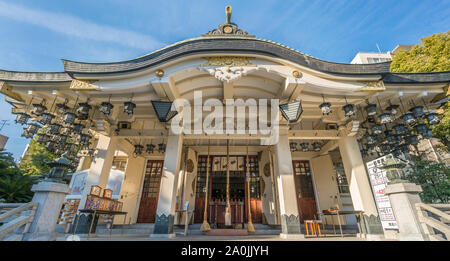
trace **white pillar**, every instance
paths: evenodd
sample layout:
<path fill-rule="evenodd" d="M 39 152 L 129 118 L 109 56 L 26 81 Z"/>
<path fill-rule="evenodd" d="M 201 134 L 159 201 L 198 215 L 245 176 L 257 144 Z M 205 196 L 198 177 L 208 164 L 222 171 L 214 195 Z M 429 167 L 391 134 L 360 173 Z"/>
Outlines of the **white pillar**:
<path fill-rule="evenodd" d="M 176 200 L 176 194 L 180 167 L 183 138 L 181 135 L 169 135 L 165 155 L 164 164 L 160 187 L 156 217 L 156 220 L 153 233 L 152 233 L 151 237 L 175 237 L 173 230 Z"/>
<path fill-rule="evenodd" d="M 116 148 L 116 144 L 115 139 L 102 135 L 100 135 L 96 148 L 96 153 L 93 158 L 92 162 L 85 180 L 85 184 L 83 189 L 79 206 L 79 209 L 83 209 L 86 201 L 87 196 L 90 192 L 91 186 L 96 185 L 100 186 L 104 189 L 106 187 L 111 169 L 114 156 Z"/>
<path fill-rule="evenodd" d="M 398 240 L 405 241 L 415 240 L 422 241 L 426 239 L 422 233 L 421 226 L 419 221 L 415 204 L 422 202 L 419 195 L 422 190 L 421 186 L 411 183 L 398 183 L 396 184 L 390 184 L 386 186 L 385 193 L 389 198 L 399 229 Z"/>
<path fill-rule="evenodd" d="M 120 194 L 119 200 L 123 203 L 122 211 L 127 212 L 126 219 L 124 215 L 118 216 L 114 219 L 117 224 L 127 223 L 135 223 L 138 203 L 140 197 L 139 193 L 143 174 L 144 174 L 145 158 L 141 157 L 137 157 L 129 156 L 127 162 L 124 178 L 121 189 Z"/>
<path fill-rule="evenodd" d="M 344 137 L 339 140 L 339 148 L 348 182 L 351 196 L 353 203 L 354 209 L 363 211 L 364 220 L 362 222 L 362 233 L 373 234 L 383 234 L 383 231 L 372 192 L 371 187 L 363 160 L 360 151 L 357 141 L 355 136 L 348 136 L 348 137 Z"/>
<path fill-rule="evenodd" d="M 97 185 L 105 189 L 109 177 L 116 148 L 116 139 L 112 138 L 102 135 L 100 135 L 97 144 L 96 149 L 96 153 L 93 158 L 92 162 L 85 180 L 78 209 L 84 209 L 87 197 L 90 192 L 91 186 Z M 88 233 L 89 227 L 90 222 L 91 224 L 92 215 L 78 213 L 78 217 L 79 221 L 74 220 L 74 224 L 78 221 L 77 229 L 76 233 Z M 94 227 L 96 224 L 97 220 L 94 220 Z"/>
<path fill-rule="evenodd" d="M 280 133 L 279 142 L 274 146 L 276 156 L 278 173 L 277 174 L 278 186 L 282 232 L 280 235 L 282 238 L 297 237 L 302 237 L 300 230 L 299 214 L 297 200 L 291 153 L 288 139 L 287 132 L 280 129 Z"/>
<path fill-rule="evenodd" d="M 35 213 L 34 219 L 27 234 L 25 234 L 23 240 L 28 241 L 52 241 L 56 240 L 55 228 L 65 196 L 69 193 L 70 189 L 68 185 L 54 182 L 48 182 L 44 181 L 32 186 L 31 190 L 35 193 L 31 202 L 39 203 Z"/>

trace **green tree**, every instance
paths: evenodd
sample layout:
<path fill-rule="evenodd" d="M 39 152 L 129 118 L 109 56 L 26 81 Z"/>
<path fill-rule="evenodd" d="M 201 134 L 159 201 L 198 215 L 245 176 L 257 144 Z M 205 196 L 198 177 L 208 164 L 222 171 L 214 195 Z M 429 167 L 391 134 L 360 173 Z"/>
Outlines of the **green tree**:
<path fill-rule="evenodd" d="M 14 174 L 16 175 L 5 175 L 0 177 L 0 198 L 5 200 L 5 203 L 25 203 L 30 202 L 34 194 L 31 190 L 32 186 L 37 182 L 37 178 L 29 175 Z"/>
<path fill-rule="evenodd" d="M 428 36 L 421 39 L 421 43 L 414 46 L 408 51 L 404 50 L 400 50 L 393 58 L 390 69 L 393 72 L 425 72 L 450 71 L 450 31 L 443 33 L 439 33 Z"/>
<path fill-rule="evenodd" d="M 421 194 L 421 198 L 423 202 L 428 203 L 449 203 L 450 199 L 450 169 L 442 163 L 438 163 L 433 161 L 423 160 L 419 159 L 409 166 L 412 167 L 405 176 L 409 181 L 417 184 L 422 186 L 423 192 Z"/>
<path fill-rule="evenodd" d="M 39 143 L 33 138 L 30 142 L 27 152 L 21 160 L 19 166 L 23 171 L 25 175 L 44 175 L 49 172 L 50 168 L 47 163 L 55 159 L 56 155 L 48 151 L 45 146 Z"/>
<path fill-rule="evenodd" d="M 12 202 L 19 203 L 28 202 L 33 198 L 33 193 L 31 190 L 32 185 L 37 182 L 37 178 L 27 175 L 23 175 L 22 171 L 17 167 L 13 157 L 10 153 L 4 151 L 0 151 L 0 199 L 1 199 L 7 202 Z"/>
<path fill-rule="evenodd" d="M 448 101 L 442 108 L 444 112 L 439 116 L 440 118 L 440 122 L 435 126 L 433 130 L 433 134 L 439 139 L 440 139 L 443 144 L 447 147 L 447 150 L 450 150 L 450 101 Z"/>

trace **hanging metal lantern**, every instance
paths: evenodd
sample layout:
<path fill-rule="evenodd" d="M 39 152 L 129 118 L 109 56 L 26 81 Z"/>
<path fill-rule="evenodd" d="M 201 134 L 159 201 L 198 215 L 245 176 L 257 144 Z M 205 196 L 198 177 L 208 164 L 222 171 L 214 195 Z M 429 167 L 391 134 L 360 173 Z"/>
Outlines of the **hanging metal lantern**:
<path fill-rule="evenodd" d="M 440 120 L 437 113 L 431 112 L 433 113 L 428 113 L 426 116 L 426 117 L 428 124 L 432 125 L 436 124 L 440 122 Z"/>
<path fill-rule="evenodd" d="M 57 151 L 56 150 L 57 143 L 53 141 L 48 141 L 45 147 L 48 151 L 53 152 Z"/>
<path fill-rule="evenodd" d="M 387 143 L 384 143 L 380 145 L 380 149 L 383 154 L 388 154 L 392 149 L 391 145 Z"/>
<path fill-rule="evenodd" d="M 36 134 L 41 127 L 41 126 L 35 123 L 31 123 L 27 125 L 29 126 L 26 128 L 28 132 L 34 135 L 35 134 Z"/>
<path fill-rule="evenodd" d="M 91 144 L 90 143 L 91 136 L 87 134 L 80 134 L 78 137 L 80 144 L 82 144 L 84 146 Z"/>
<path fill-rule="evenodd" d="M 380 123 L 382 124 L 386 124 L 392 122 L 391 116 L 390 113 L 383 113 L 379 116 L 380 118 Z"/>
<path fill-rule="evenodd" d="M 297 143 L 295 142 L 290 142 L 290 148 L 291 152 L 297 151 Z"/>
<path fill-rule="evenodd" d="M 67 142 L 66 149 L 70 156 L 71 155 L 75 155 L 77 151 L 77 145 L 74 143 L 69 142 L 68 144 Z"/>
<path fill-rule="evenodd" d="M 50 136 L 45 133 L 41 133 L 37 134 L 37 142 L 41 144 L 44 144 L 50 140 Z"/>
<path fill-rule="evenodd" d="M 367 135 L 366 138 L 367 144 L 371 145 L 375 143 L 376 141 L 376 137 L 372 135 Z"/>
<path fill-rule="evenodd" d="M 179 113 L 175 110 L 172 110 L 172 106 L 173 102 L 161 101 L 151 101 L 154 109 L 159 121 L 162 122 L 167 122 L 178 114 Z"/>
<path fill-rule="evenodd" d="M 43 124 L 44 125 L 50 124 L 51 122 L 55 117 L 56 116 L 52 114 L 47 112 L 43 112 L 45 113 L 42 113 L 42 117 L 39 121 L 39 123 Z"/>
<path fill-rule="evenodd" d="M 20 135 L 23 137 L 28 138 L 32 138 L 34 134 L 30 133 L 27 129 L 28 128 L 24 128 L 24 130 L 22 134 Z"/>
<path fill-rule="evenodd" d="M 301 148 L 302 151 L 305 152 L 309 151 L 309 143 L 305 142 L 304 142 L 300 144 Z"/>
<path fill-rule="evenodd" d="M 344 112 L 345 117 L 350 117 L 354 115 L 355 115 L 354 105 L 352 104 L 348 104 L 344 106 L 341 108 L 345 111 Z"/>
<path fill-rule="evenodd" d="M 166 145 L 164 143 L 160 143 L 159 145 L 158 143 L 158 149 L 159 153 L 164 153 L 166 148 Z"/>
<path fill-rule="evenodd" d="M 376 124 L 371 127 L 373 128 L 371 128 L 374 134 L 378 135 L 383 133 L 382 126 L 383 125 L 377 124 Z"/>
<path fill-rule="evenodd" d="M 402 136 L 398 135 L 394 135 L 396 134 L 389 136 L 387 138 L 388 143 L 392 145 L 396 145 L 400 143 L 403 139 Z"/>
<path fill-rule="evenodd" d="M 418 124 L 417 126 L 416 124 L 416 129 L 419 134 L 423 134 L 427 132 L 428 128 L 427 128 L 426 124 Z"/>
<path fill-rule="evenodd" d="M 62 127 L 63 126 L 57 123 L 53 123 L 49 125 L 51 126 L 50 127 L 49 132 L 52 134 L 59 134 Z"/>
<path fill-rule="evenodd" d="M 388 129 L 384 131 L 385 138 L 386 137 L 390 137 L 388 136 L 394 135 L 394 134 L 393 130 Z"/>
<path fill-rule="evenodd" d="M 110 115 L 114 106 L 109 102 L 102 102 L 99 110 L 101 110 L 99 111 L 105 115 Z"/>
<path fill-rule="evenodd" d="M 405 143 L 405 144 L 400 145 L 400 147 L 399 147 L 402 152 L 405 153 L 409 153 L 410 149 L 409 145 Z"/>
<path fill-rule="evenodd" d="M 279 105 L 282 115 L 289 123 L 292 123 L 297 122 L 303 111 L 301 101 L 295 101 L 297 102 L 293 102 Z"/>
<path fill-rule="evenodd" d="M 64 114 L 63 121 L 68 124 L 73 124 L 75 121 L 76 117 L 77 117 L 75 113 L 69 112 L 67 112 Z"/>
<path fill-rule="evenodd" d="M 425 133 L 422 133 L 422 137 L 425 138 L 430 138 L 434 137 L 433 132 L 432 134 L 432 130 L 428 129 L 427 130 Z"/>
<path fill-rule="evenodd" d="M 74 125 L 73 123 L 73 127 L 72 132 L 76 134 L 81 134 L 83 130 L 85 127 L 84 125 L 79 123 L 75 123 Z"/>
<path fill-rule="evenodd" d="M 128 115 L 132 115 L 134 113 L 134 109 L 136 106 L 137 105 L 132 102 L 125 102 L 124 105 L 124 112 L 128 114 Z"/>
<path fill-rule="evenodd" d="M 410 110 L 415 118 L 418 119 L 422 117 L 423 116 L 424 116 L 423 106 L 416 106 L 410 109 Z"/>
<path fill-rule="evenodd" d="M 365 109 L 368 116 L 373 116 L 377 114 L 376 104 L 368 104 L 368 105 Z"/>
<path fill-rule="evenodd" d="M 33 108 L 34 107 L 31 111 L 31 113 L 38 116 L 42 115 L 43 112 L 47 110 L 47 107 L 41 104 L 33 104 Z"/>
<path fill-rule="evenodd" d="M 58 136 L 58 140 L 59 144 L 64 144 L 64 147 L 67 141 L 68 137 L 67 135 L 58 135 L 57 138 Z"/>
<path fill-rule="evenodd" d="M 329 115 L 327 114 L 331 113 L 331 104 L 329 102 L 325 102 L 321 104 L 320 103 L 319 107 L 321 110 L 323 115 Z"/>
<path fill-rule="evenodd" d="M 393 126 L 393 130 L 394 130 L 396 134 L 401 135 L 406 135 L 408 133 L 408 129 L 405 125 L 401 124 L 396 124 L 398 125 Z"/>
<path fill-rule="evenodd" d="M 392 153 L 394 157 L 399 157 L 402 153 L 402 151 L 398 148 L 397 148 L 393 150 Z"/>
<path fill-rule="evenodd" d="M 57 106 L 55 107 L 59 108 L 57 109 L 57 113 L 62 115 L 63 114 L 70 109 L 65 103 L 59 103 L 55 105 Z"/>
<path fill-rule="evenodd" d="M 20 124 L 23 125 L 27 124 L 27 123 L 31 116 L 29 114 L 21 112 L 19 112 L 16 117 L 15 122 Z"/>
<path fill-rule="evenodd" d="M 412 145 L 417 145 L 419 143 L 418 136 L 416 135 L 409 135 L 405 137 L 405 140 L 407 144 Z"/>
<path fill-rule="evenodd" d="M 399 112 L 398 111 L 399 105 L 392 105 L 392 104 L 385 109 L 391 112 L 390 113 L 390 114 L 395 115 Z"/>
<path fill-rule="evenodd" d="M 143 146 L 139 144 L 135 145 L 134 146 L 134 152 L 137 156 L 138 155 L 142 154 L 143 148 Z"/>
<path fill-rule="evenodd" d="M 146 152 L 152 154 L 154 151 L 155 145 L 151 144 L 147 144 L 146 147 Z"/>
<path fill-rule="evenodd" d="M 79 103 L 79 108 L 77 110 L 77 114 L 80 116 L 87 117 L 89 113 L 89 111 L 91 108 L 91 106 L 87 103 Z"/>
<path fill-rule="evenodd" d="M 312 144 L 314 152 L 315 150 L 316 152 L 321 150 L 321 143 L 319 142 L 313 142 Z"/>
<path fill-rule="evenodd" d="M 401 118 L 405 123 L 410 125 L 414 123 L 415 123 L 416 119 L 414 117 L 412 113 L 409 112 L 404 114 L 401 117 Z"/>

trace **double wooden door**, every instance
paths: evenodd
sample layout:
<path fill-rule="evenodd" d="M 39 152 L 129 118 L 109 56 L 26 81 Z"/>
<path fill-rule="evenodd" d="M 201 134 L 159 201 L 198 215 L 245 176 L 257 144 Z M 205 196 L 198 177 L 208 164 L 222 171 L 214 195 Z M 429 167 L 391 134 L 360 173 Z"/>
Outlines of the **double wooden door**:
<path fill-rule="evenodd" d="M 295 160 L 293 163 L 294 176 L 295 182 L 296 192 L 298 207 L 300 218 L 300 222 L 302 223 L 307 220 L 317 219 L 317 209 L 314 190 L 313 182 L 310 165 L 309 161 L 305 161 Z"/>
<path fill-rule="evenodd" d="M 222 162 L 223 156 L 210 156 L 209 176 L 208 185 L 208 209 L 207 214 L 209 223 L 220 223 L 224 221 L 223 212 L 221 206 L 225 203 L 226 171 L 220 170 L 212 166 L 217 162 Z M 245 156 L 233 156 L 239 163 L 236 169 L 230 171 L 230 198 L 236 209 L 236 223 L 247 222 L 248 205 L 247 194 L 247 185 L 245 161 Z M 262 214 L 259 169 L 257 156 L 249 156 L 250 188 L 250 206 L 252 214 L 252 219 L 253 223 L 262 223 Z M 205 203 L 207 156 L 200 155 L 198 159 L 195 206 L 194 222 L 199 223 L 203 222 L 203 216 Z M 239 208 L 240 204 L 243 204 L 243 210 Z M 230 158 L 230 163 L 233 164 L 233 162 Z"/>
<path fill-rule="evenodd" d="M 160 187 L 162 171 L 164 163 L 164 160 L 148 160 L 147 162 L 141 199 L 138 214 L 137 223 L 154 223 L 155 221 L 157 207 Z"/>

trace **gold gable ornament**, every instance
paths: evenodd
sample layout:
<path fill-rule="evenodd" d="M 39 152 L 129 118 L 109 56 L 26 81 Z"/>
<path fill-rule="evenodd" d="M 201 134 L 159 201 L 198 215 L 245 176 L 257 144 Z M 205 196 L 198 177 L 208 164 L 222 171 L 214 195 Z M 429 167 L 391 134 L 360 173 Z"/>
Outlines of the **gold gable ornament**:
<path fill-rule="evenodd" d="M 207 60 L 207 62 L 201 65 L 202 67 L 213 66 L 233 67 L 240 66 L 257 66 L 254 64 L 250 63 L 249 59 L 250 60 L 255 58 L 249 57 L 232 57 L 220 56 L 218 57 L 204 57 L 203 59 Z"/>
<path fill-rule="evenodd" d="M 386 89 L 382 80 L 378 81 L 376 81 L 360 82 L 362 83 L 366 85 L 366 86 L 360 88 L 360 91 L 366 91 L 370 92 L 375 91 L 385 91 Z"/>
<path fill-rule="evenodd" d="M 90 83 L 95 82 L 93 81 L 84 81 L 73 79 L 70 86 L 70 89 L 76 91 L 88 91 L 97 90 L 100 88 L 97 86 Z"/>

